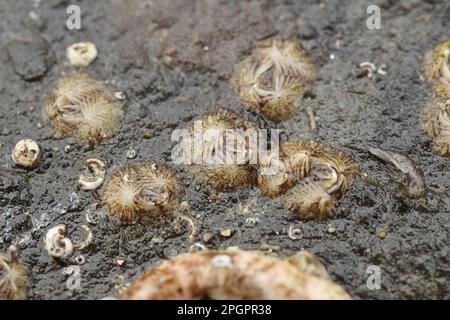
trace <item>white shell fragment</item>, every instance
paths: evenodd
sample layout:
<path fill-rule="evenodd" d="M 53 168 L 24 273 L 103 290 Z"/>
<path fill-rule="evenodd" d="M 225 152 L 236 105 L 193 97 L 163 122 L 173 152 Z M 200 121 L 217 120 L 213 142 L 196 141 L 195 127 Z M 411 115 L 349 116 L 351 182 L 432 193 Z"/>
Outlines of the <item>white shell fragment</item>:
<path fill-rule="evenodd" d="M 66 238 L 66 228 L 64 224 L 60 224 L 48 230 L 43 240 L 44 247 L 49 255 L 55 258 L 59 259 L 68 257 L 72 255 L 74 248 L 72 242 L 69 238 Z"/>
<path fill-rule="evenodd" d="M 73 44 L 67 48 L 66 53 L 67 58 L 71 65 L 78 67 L 85 67 L 89 65 L 96 58 L 98 53 L 95 45 L 91 42 L 82 42 Z"/>
<path fill-rule="evenodd" d="M 230 256 L 228 255 L 216 255 L 211 261 L 212 265 L 217 268 L 225 268 L 232 269 L 234 266 Z"/>
<path fill-rule="evenodd" d="M 100 187 L 103 183 L 105 179 L 106 175 L 106 167 L 105 163 L 101 160 L 96 158 L 90 158 L 85 161 L 85 168 L 86 166 L 85 172 L 82 173 L 79 178 L 79 184 L 82 190 L 87 191 L 94 190 Z"/>
<path fill-rule="evenodd" d="M 25 167 L 29 168 L 33 168 L 37 166 L 40 157 L 41 151 L 37 143 L 30 139 L 23 139 L 18 142 L 15 146 L 12 152 L 12 158 L 15 164 Z"/>

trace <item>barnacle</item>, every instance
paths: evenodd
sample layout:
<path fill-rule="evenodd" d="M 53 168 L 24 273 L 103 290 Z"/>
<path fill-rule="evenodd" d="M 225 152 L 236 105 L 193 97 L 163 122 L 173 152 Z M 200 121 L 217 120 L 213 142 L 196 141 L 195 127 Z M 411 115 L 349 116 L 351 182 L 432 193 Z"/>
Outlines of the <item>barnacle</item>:
<path fill-rule="evenodd" d="M 210 298 L 220 299 L 350 299 L 349 295 L 345 290 L 335 283 L 317 267 L 317 261 L 300 257 L 291 259 L 282 260 L 264 255 L 259 252 L 236 250 L 210 251 L 206 250 L 174 258 L 149 271 L 145 274 L 120 295 L 120 299 L 137 300 L 180 299 Z M 310 263 L 314 264 L 308 267 Z"/>
<path fill-rule="evenodd" d="M 313 60 L 306 52 L 298 42 L 291 40 L 283 40 L 276 38 L 263 41 L 253 54 L 241 63 L 237 69 L 232 79 L 232 84 L 236 92 L 243 103 L 249 110 L 255 113 L 261 113 L 267 118 L 276 121 L 281 121 L 291 117 L 297 112 L 297 105 L 302 98 L 305 91 L 315 80 L 316 76 L 315 64 Z"/>
<path fill-rule="evenodd" d="M 58 81 L 51 96 L 47 100 L 44 106 L 44 112 L 50 121 L 57 137 L 75 136 L 80 143 L 99 143 L 115 134 L 123 114 L 118 100 L 114 98 L 113 92 L 110 88 L 83 74 L 81 75 L 69 76 Z"/>
<path fill-rule="evenodd" d="M 79 184 L 82 189 L 86 191 L 98 189 L 102 184 L 105 178 L 106 174 L 106 167 L 105 163 L 101 160 L 96 158 L 91 158 L 86 160 L 85 164 L 86 168 L 85 172 L 80 175 L 79 180 Z"/>
<path fill-rule="evenodd" d="M 332 212 L 333 201 L 345 193 L 352 184 L 358 168 L 356 163 L 348 156 L 342 152 L 331 147 L 307 140 L 298 140 L 283 143 L 280 147 L 280 158 L 278 162 L 283 169 L 274 175 L 264 174 L 260 170 L 258 174 L 258 186 L 263 193 L 271 197 L 279 197 L 286 207 L 297 214 L 302 218 L 316 217 L 320 219 L 328 217 Z"/>
<path fill-rule="evenodd" d="M 443 156 L 450 156 L 450 98 L 436 98 L 426 107 L 422 114 L 422 126 L 424 130 L 433 140 L 433 150 Z"/>
<path fill-rule="evenodd" d="M 11 246 L 6 254 L 0 254 L 0 300 L 6 299 L 9 300 L 20 300 L 25 299 L 29 285 L 28 277 L 27 277 L 25 268 L 17 261 L 15 246 Z"/>
<path fill-rule="evenodd" d="M 74 246 L 72 241 L 66 235 L 66 226 L 63 224 L 59 224 L 54 227 L 50 228 L 46 233 L 43 239 L 43 244 L 48 254 L 52 257 L 59 259 L 70 257 L 74 251 Z"/>
<path fill-rule="evenodd" d="M 219 191 L 231 191 L 248 186 L 254 183 L 256 176 L 254 168 L 250 165 L 248 159 L 251 153 L 250 142 L 247 134 L 252 133 L 256 134 L 256 127 L 252 122 L 241 119 L 236 113 L 222 108 L 217 111 L 206 115 L 199 120 L 194 121 L 188 128 L 191 138 L 183 141 L 184 145 L 184 150 L 191 150 L 189 154 L 192 158 L 191 164 L 187 166 L 188 171 L 193 173 L 195 179 L 206 184 L 212 188 Z"/>
<path fill-rule="evenodd" d="M 436 47 L 434 51 L 431 51 L 426 54 L 424 60 L 424 75 L 426 80 L 430 82 L 438 79 L 443 78 L 450 82 L 449 57 L 450 59 L 450 40 L 447 40 Z"/>
<path fill-rule="evenodd" d="M 155 221 L 163 215 L 166 216 L 171 214 L 178 203 L 179 189 L 179 182 L 173 170 L 165 166 L 154 163 L 141 163 L 137 164 L 125 165 L 114 172 L 104 190 L 102 196 L 103 201 L 108 208 L 111 215 L 117 217 L 124 223 L 132 223 L 138 221 L 145 223 L 150 223 Z"/>

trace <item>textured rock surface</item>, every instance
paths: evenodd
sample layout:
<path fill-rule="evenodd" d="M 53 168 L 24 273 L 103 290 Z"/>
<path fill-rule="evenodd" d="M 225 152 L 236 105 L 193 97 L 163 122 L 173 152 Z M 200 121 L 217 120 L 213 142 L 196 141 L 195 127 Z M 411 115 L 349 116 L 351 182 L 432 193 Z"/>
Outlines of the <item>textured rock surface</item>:
<path fill-rule="evenodd" d="M 303 248 L 318 256 L 326 266 L 332 278 L 356 298 L 450 298 L 450 239 L 449 160 L 438 156 L 431 151 L 430 139 L 419 128 L 419 114 L 430 97 L 431 89 L 419 79 L 423 54 L 448 37 L 450 8 L 447 1 L 380 1 L 383 30 L 368 30 L 365 23 L 368 2 L 354 0 L 344 3 L 333 1 L 303 1 L 287 9 L 272 2 L 266 6 L 272 15 L 275 28 L 300 40 L 317 62 L 318 78 L 303 106 L 314 107 L 318 123 L 319 132 L 309 133 L 306 113 L 300 112 L 294 118 L 280 124 L 264 123 L 240 104 L 228 81 L 224 81 L 215 67 L 190 70 L 182 60 L 168 66 L 154 55 L 151 61 L 139 69 L 117 52 L 127 33 L 117 34 L 117 25 L 128 26 L 130 16 L 118 11 L 114 27 L 108 12 L 113 9 L 108 1 L 81 1 L 82 31 L 69 31 L 65 27 L 67 1 L 43 1 L 39 8 L 33 7 L 33 2 L 0 0 L 0 98 L 0 250 L 5 251 L 11 242 L 17 245 L 21 262 L 29 267 L 32 275 L 31 299 L 95 299 L 115 295 L 121 276 L 127 283 L 161 260 L 190 250 L 189 227 L 166 224 L 156 228 L 142 225 L 120 226 L 92 210 L 92 204 L 98 201 L 94 193 L 80 190 L 77 182 L 87 157 L 102 157 L 108 166 L 108 176 L 118 167 L 130 162 L 153 161 L 171 164 L 171 134 L 174 129 L 185 125 L 193 118 L 214 110 L 215 103 L 231 109 L 244 118 L 257 121 L 268 128 L 283 128 L 289 138 L 302 137 L 311 138 L 343 150 L 356 160 L 374 183 L 358 179 L 330 220 L 301 222 L 290 212 L 263 195 L 255 188 L 217 196 L 198 184 L 180 167 L 175 168 L 182 180 L 182 199 L 189 202 L 194 220 L 199 229 L 198 236 L 211 231 L 214 235 L 206 245 L 211 248 L 240 247 L 253 250 L 268 245 L 279 246 L 278 255 L 288 256 Z M 42 105 L 62 73 L 73 72 L 65 57 L 66 46 L 79 41 L 93 41 L 99 52 L 98 58 L 84 70 L 96 79 L 108 81 L 126 94 L 124 119 L 119 133 L 107 143 L 94 148 L 78 148 L 70 138 L 57 140 L 42 115 Z M 73 292 L 67 289 L 63 268 L 74 263 L 54 263 L 42 249 L 41 239 L 48 228 L 62 222 L 67 224 L 69 234 L 87 222 L 86 215 L 98 218 L 97 224 L 89 224 L 95 234 L 93 244 L 83 252 L 87 262 L 81 266 L 81 289 Z M 395 197 L 402 178 L 366 152 L 369 145 L 408 153 L 423 169 L 428 185 L 439 200 L 433 211 Z M 47 38 L 57 62 L 37 81 L 25 81 L 14 67 L 5 45 L 17 37 L 29 37 L 32 32 Z M 14 167 L 10 152 L 18 140 L 27 137 L 37 141 L 42 148 L 43 156 L 37 168 L 30 171 Z M 364 61 L 388 65 L 387 74 L 358 79 L 359 64 Z M 381 267 L 381 290 L 369 290 L 366 285 L 368 265 Z M 302 238 L 293 241 L 288 235 L 289 227 L 302 229 Z M 29 51 L 30 70 L 39 70 L 39 60 Z M 137 28 L 138 38 L 152 45 L 147 33 Z M 127 160 L 126 153 L 131 148 L 137 151 L 136 159 Z M 255 227 L 245 226 L 247 218 L 259 218 Z M 220 230 L 233 229 L 233 234 L 227 238 L 220 237 Z M 154 136 L 144 140 L 144 131 L 154 131 Z M 34 11 L 41 19 L 30 19 L 29 11 Z M 332 235 L 325 232 L 330 224 L 336 229 Z M 237 48 L 242 56 L 250 45 Z M 387 234 L 383 241 L 378 236 L 382 230 Z M 233 44 L 233 33 L 226 43 Z M 36 107 L 34 112 L 29 111 L 30 104 Z M 126 261 L 120 267 L 118 258 Z M 216 59 L 216 67 L 224 60 Z"/>

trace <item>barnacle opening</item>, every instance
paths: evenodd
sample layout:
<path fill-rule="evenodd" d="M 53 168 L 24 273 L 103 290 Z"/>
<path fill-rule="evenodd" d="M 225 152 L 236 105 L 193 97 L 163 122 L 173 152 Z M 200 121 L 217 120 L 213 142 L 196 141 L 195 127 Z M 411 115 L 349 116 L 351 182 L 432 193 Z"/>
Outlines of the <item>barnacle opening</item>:
<path fill-rule="evenodd" d="M 331 215 L 334 201 L 342 196 L 352 184 L 358 168 L 357 164 L 348 156 L 342 152 L 331 147 L 307 140 L 287 141 L 281 144 L 281 157 L 279 161 L 284 169 L 279 175 L 264 175 L 260 169 L 258 173 L 258 186 L 263 193 L 271 197 L 277 197 L 289 209 L 302 218 L 315 218 L 324 219 Z"/>
<path fill-rule="evenodd" d="M 117 217 L 122 223 L 131 223 L 138 222 L 148 224 L 157 222 L 159 219 L 171 215 L 174 209 L 178 204 L 179 188 L 179 182 L 173 170 L 165 166 L 160 166 L 156 164 L 142 163 L 123 166 L 114 172 L 102 193 L 102 198 L 111 215 Z"/>

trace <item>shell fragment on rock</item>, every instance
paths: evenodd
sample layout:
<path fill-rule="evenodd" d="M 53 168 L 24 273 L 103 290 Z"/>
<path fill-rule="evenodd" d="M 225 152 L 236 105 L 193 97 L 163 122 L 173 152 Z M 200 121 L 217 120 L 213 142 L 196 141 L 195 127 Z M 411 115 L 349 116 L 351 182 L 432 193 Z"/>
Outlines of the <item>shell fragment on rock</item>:
<path fill-rule="evenodd" d="M 71 65 L 78 67 L 86 67 L 96 59 L 98 53 L 95 44 L 91 42 L 78 42 L 80 43 L 75 43 L 69 46 L 66 51 L 66 55 Z"/>
<path fill-rule="evenodd" d="M 30 139 L 23 139 L 18 142 L 15 146 L 12 152 L 12 158 L 15 164 L 24 167 L 28 168 L 32 168 L 36 167 L 40 158 L 41 154 L 41 150 L 38 144 L 34 141 Z"/>

